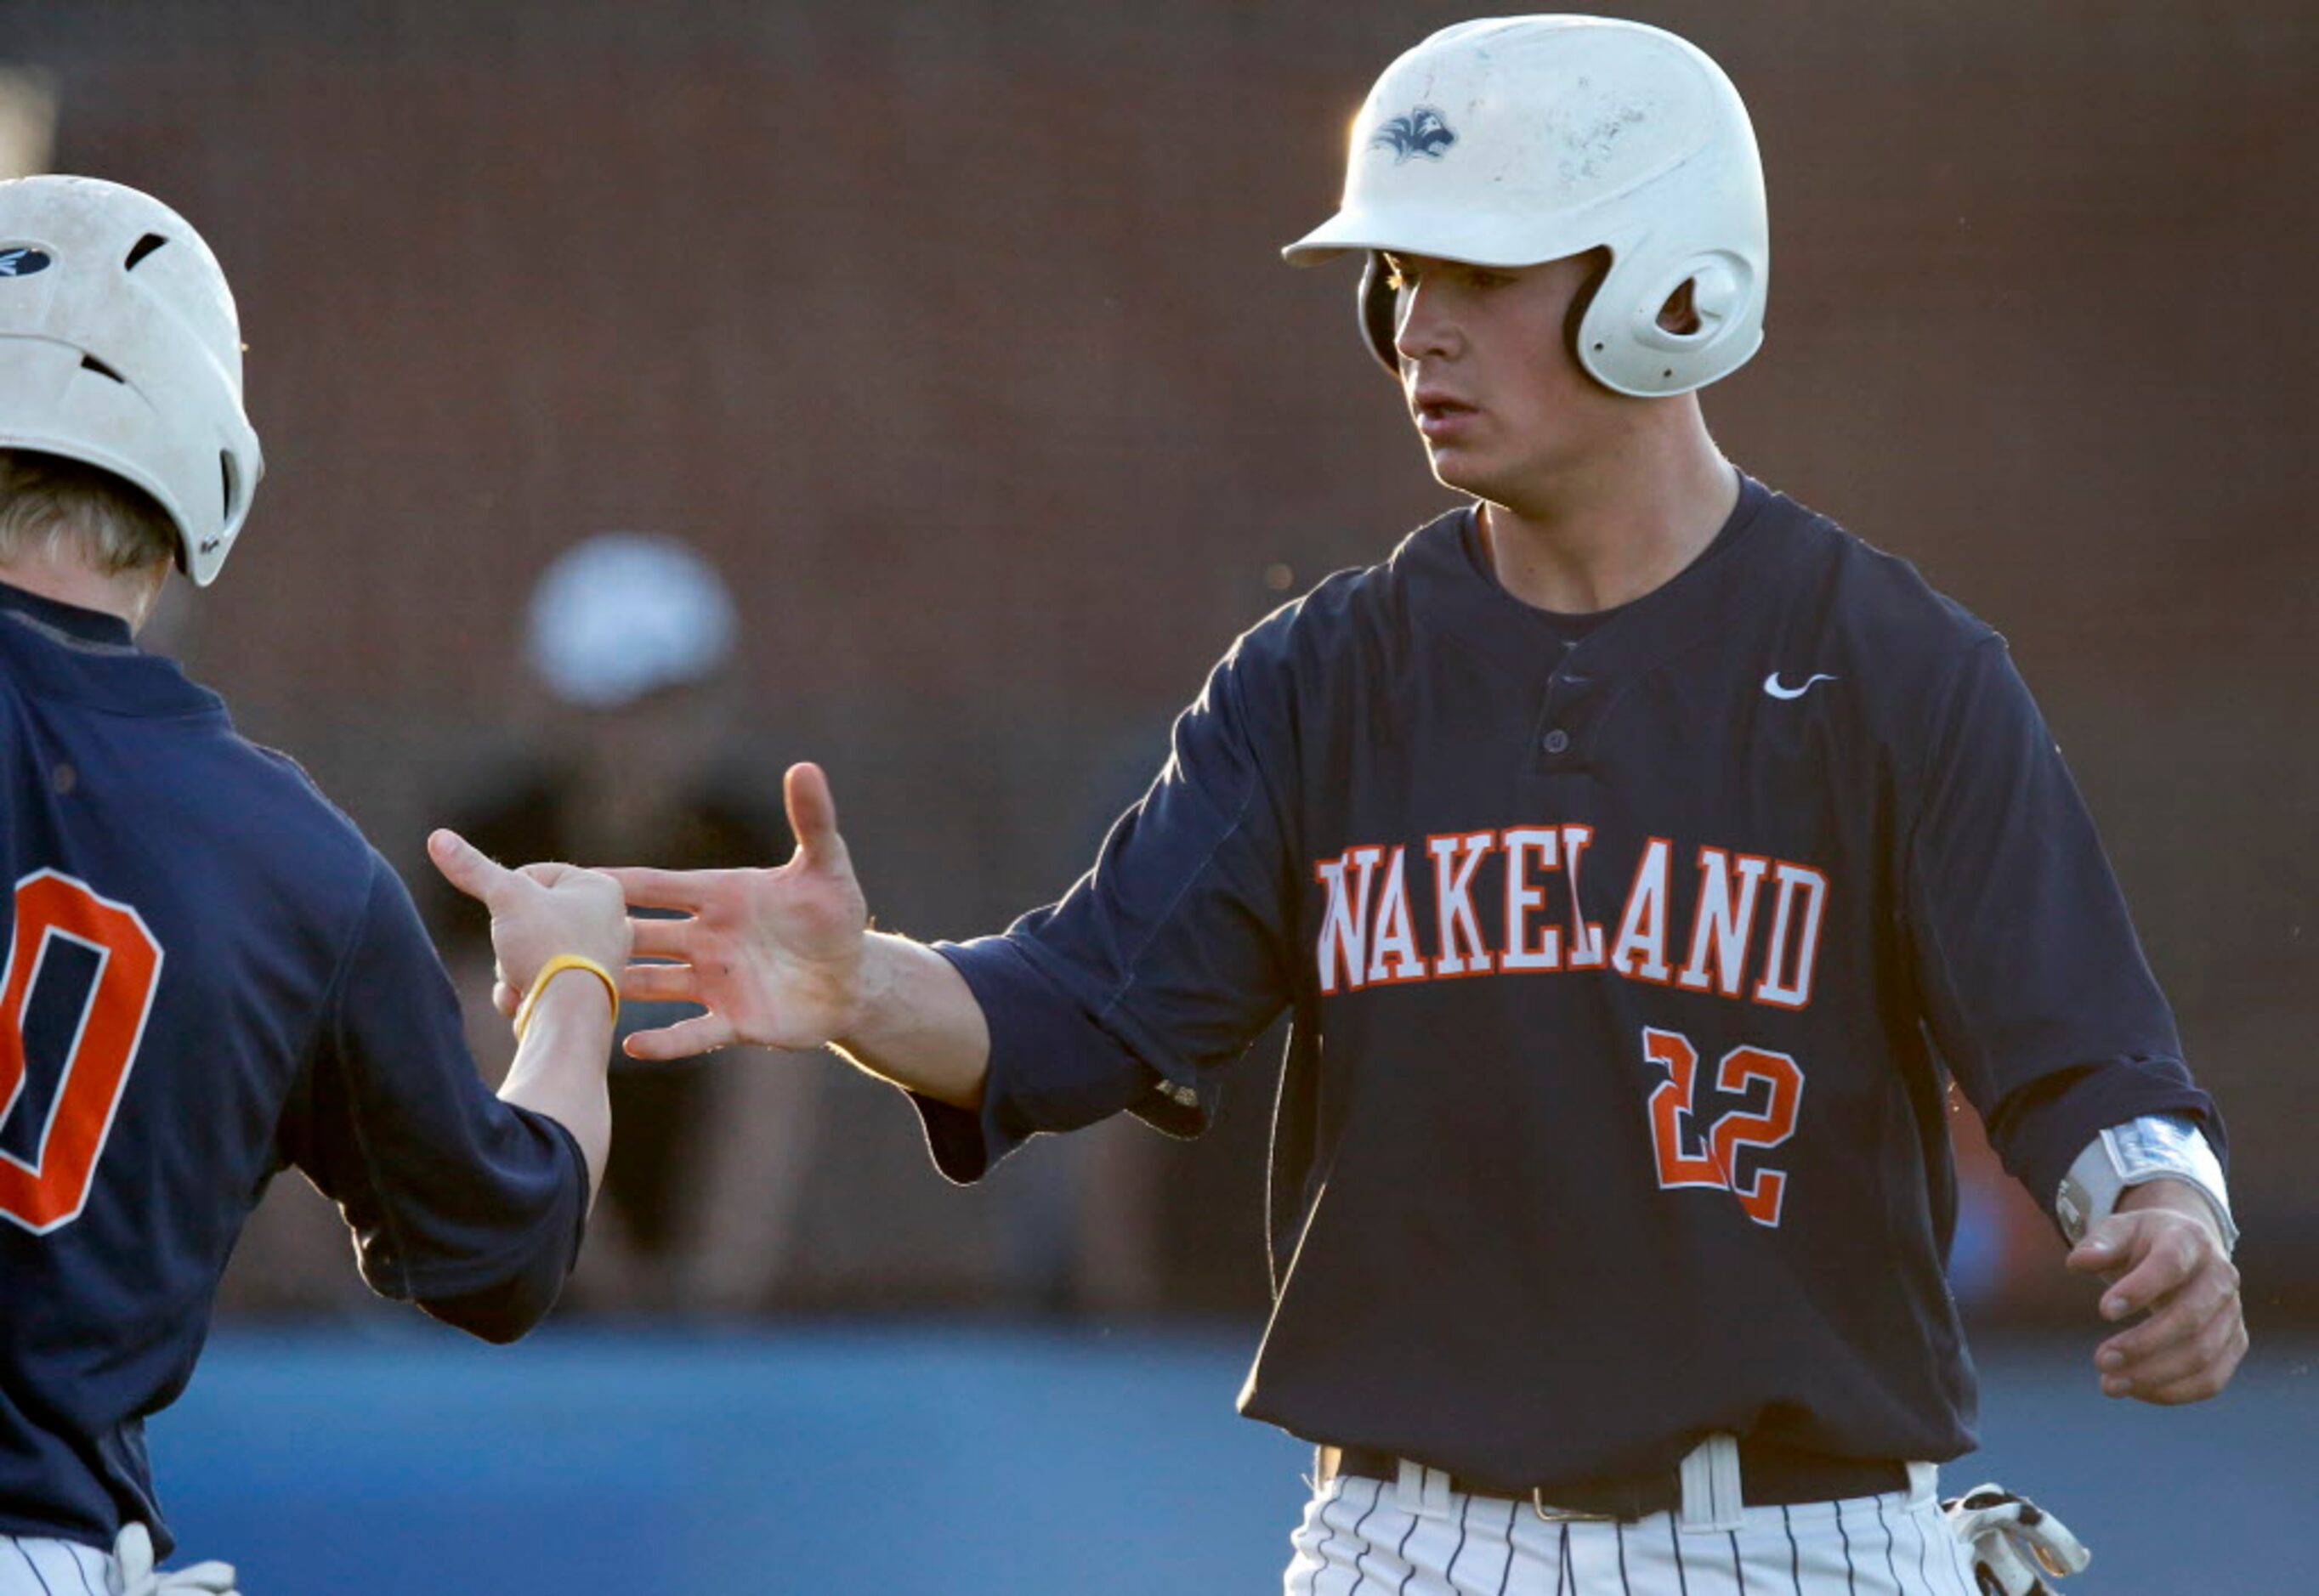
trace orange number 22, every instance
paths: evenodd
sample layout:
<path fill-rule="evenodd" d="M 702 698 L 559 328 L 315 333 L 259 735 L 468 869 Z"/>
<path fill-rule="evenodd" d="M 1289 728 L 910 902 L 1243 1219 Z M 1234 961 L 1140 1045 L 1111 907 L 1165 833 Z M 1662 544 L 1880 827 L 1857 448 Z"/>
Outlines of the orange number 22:
<path fill-rule="evenodd" d="M 1787 1172 L 1759 1159 L 1742 1178 L 1737 1163 L 1742 1150 L 1771 1150 L 1786 1142 L 1794 1132 L 1803 1085 L 1803 1071 L 1790 1056 L 1745 1045 L 1732 1050 L 1719 1061 L 1714 1086 L 1720 1094 L 1747 1093 L 1754 1082 L 1762 1081 L 1768 1087 L 1763 1111 L 1727 1110 L 1702 1130 L 1695 1115 L 1699 1054 L 1682 1033 L 1645 1027 L 1645 1057 L 1666 1069 L 1669 1078 L 1653 1090 L 1647 1103 L 1661 1187 L 1707 1187 L 1730 1191 L 1751 1219 L 1770 1228 L 1778 1226 L 1788 1182 Z"/>

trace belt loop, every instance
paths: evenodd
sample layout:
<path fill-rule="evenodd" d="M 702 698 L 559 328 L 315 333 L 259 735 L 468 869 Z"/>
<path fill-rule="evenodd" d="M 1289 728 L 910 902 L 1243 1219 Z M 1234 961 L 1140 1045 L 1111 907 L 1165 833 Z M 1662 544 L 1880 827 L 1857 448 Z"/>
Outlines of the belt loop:
<path fill-rule="evenodd" d="M 1445 1519 L 1451 1516 L 1451 1475 L 1404 1458 L 1397 1461 L 1396 1500 L 1402 1510 L 1416 1516 Z"/>
<path fill-rule="evenodd" d="M 1688 1533 L 1735 1531 L 1742 1527 L 1744 1508 L 1738 1441 L 1733 1434 L 1719 1433 L 1709 1436 L 1682 1459 L 1679 1468 L 1682 1498 L 1679 1510 L 1680 1528 Z"/>
<path fill-rule="evenodd" d="M 1908 1500 L 1912 1505 L 1933 1499 L 1937 1495 L 1938 1481 L 1938 1465 L 1926 1461 L 1911 1461 L 1907 1464 Z"/>

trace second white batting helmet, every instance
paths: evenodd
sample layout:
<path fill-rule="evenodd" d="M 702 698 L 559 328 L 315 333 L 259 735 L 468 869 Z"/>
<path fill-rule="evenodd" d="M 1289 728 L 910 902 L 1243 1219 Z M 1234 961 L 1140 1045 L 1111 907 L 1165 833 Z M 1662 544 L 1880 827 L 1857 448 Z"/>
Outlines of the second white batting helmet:
<path fill-rule="evenodd" d="M 243 410 L 241 348 L 236 309 L 222 271 L 201 236 L 176 212 L 140 191 L 98 178 L 45 175 L 0 181 L 0 446 L 72 458 L 120 476 L 150 495 L 177 529 L 180 566 L 197 586 L 212 581 L 239 531 L 263 467 L 258 444 Z"/>
<path fill-rule="evenodd" d="M 665 536 L 618 532 L 597 535 L 566 549 L 549 565 L 532 590 L 525 649 L 536 674 L 559 700 L 590 709 L 612 710 L 664 689 L 708 680 L 727 664 L 736 639 L 737 616 L 729 590 L 715 567 L 683 541 Z"/>
<path fill-rule="evenodd" d="M 1746 110 L 1728 77 L 1707 55 L 1677 36 L 1640 23 L 1579 16 L 1546 15 L 1469 22 L 1437 32 L 1394 61 L 1376 82 L 1352 127 L 1347 178 L 1339 212 L 1283 252 L 1292 265 L 1308 265 L 1352 250 L 1371 252 L 1372 275 L 1364 288 L 1363 323 L 1382 361 L 1394 366 L 1389 305 L 1376 300 L 1376 252 L 1394 252 L 1490 266 L 1520 267 L 1602 249 L 1611 259 L 1575 329 L 1576 358 L 1605 387 L 1634 396 L 1665 396 L 1691 391 L 1729 374 L 1760 347 L 1769 264 L 1768 230 L 1760 158 Z M 1697 325 L 1673 331 L 1659 322 L 1663 306 L 1688 281 Z"/>

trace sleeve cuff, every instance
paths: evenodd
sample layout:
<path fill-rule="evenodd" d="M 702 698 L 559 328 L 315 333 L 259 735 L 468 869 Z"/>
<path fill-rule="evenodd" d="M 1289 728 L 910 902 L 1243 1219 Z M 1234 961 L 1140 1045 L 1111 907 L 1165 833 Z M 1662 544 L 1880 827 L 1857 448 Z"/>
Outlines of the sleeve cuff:
<path fill-rule="evenodd" d="M 413 1301 L 432 1316 L 487 1341 L 502 1344 L 519 1339 L 548 1316 L 579 1257 L 587 1225 L 589 1173 L 585 1158 L 573 1132 L 551 1116 L 511 1105 L 512 1112 L 567 1155 L 559 1174 L 556 1199 L 545 1220 L 547 1231 L 483 1258 L 437 1261 L 403 1268 L 397 1283 L 402 1289 L 381 1293 Z M 557 1228 L 565 1228 L 565 1243 L 559 1248 L 551 1238 Z"/>
<path fill-rule="evenodd" d="M 2150 1060 L 2116 1063 L 2080 1073 L 2058 1093 L 2024 1109 L 2000 1136 L 1991 1129 L 2007 1165 L 2065 1234 L 2067 1225 L 2056 1204 L 2073 1163 L 2104 1132 L 2146 1116 L 2176 1116 L 2197 1127 L 2219 1160 L 2228 1157 L 2220 1115 L 2209 1095 L 2183 1079 L 2179 1062 Z"/>
<path fill-rule="evenodd" d="M 921 1118 L 930 1154 L 941 1174 L 959 1184 L 971 1183 L 1033 1135 L 1076 1129 L 1125 1110 L 1175 1135 L 1194 1135 L 1206 1124 L 1206 1110 L 1195 1088 L 1169 1081 L 1141 1061 L 1031 961 L 1014 939 L 1001 935 L 933 945 L 959 971 L 985 1015 L 990 1041 L 981 1108 L 970 1112 L 909 1092 Z"/>
<path fill-rule="evenodd" d="M 987 1084 L 984 1112 L 966 1110 L 906 1088 L 905 1095 L 920 1116 L 928 1150 L 939 1173 L 956 1185 L 970 1185 L 983 1177 L 1015 1143 L 997 1141 L 988 1125 L 988 1089 Z"/>

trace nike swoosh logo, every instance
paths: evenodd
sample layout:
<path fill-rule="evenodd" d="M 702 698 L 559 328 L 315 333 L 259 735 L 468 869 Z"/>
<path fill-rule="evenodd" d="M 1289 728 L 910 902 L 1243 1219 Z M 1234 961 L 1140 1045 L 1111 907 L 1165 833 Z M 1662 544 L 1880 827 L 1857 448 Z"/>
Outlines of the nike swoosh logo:
<path fill-rule="evenodd" d="M 1800 698 L 1816 683 L 1826 681 L 1831 681 L 1838 679 L 1835 676 L 1823 673 L 1815 673 L 1809 676 L 1804 683 L 1792 689 L 1787 688 L 1781 683 L 1779 672 L 1774 672 L 1766 675 L 1763 684 L 1763 690 L 1768 695 L 1779 699 L 1791 700 Z"/>

